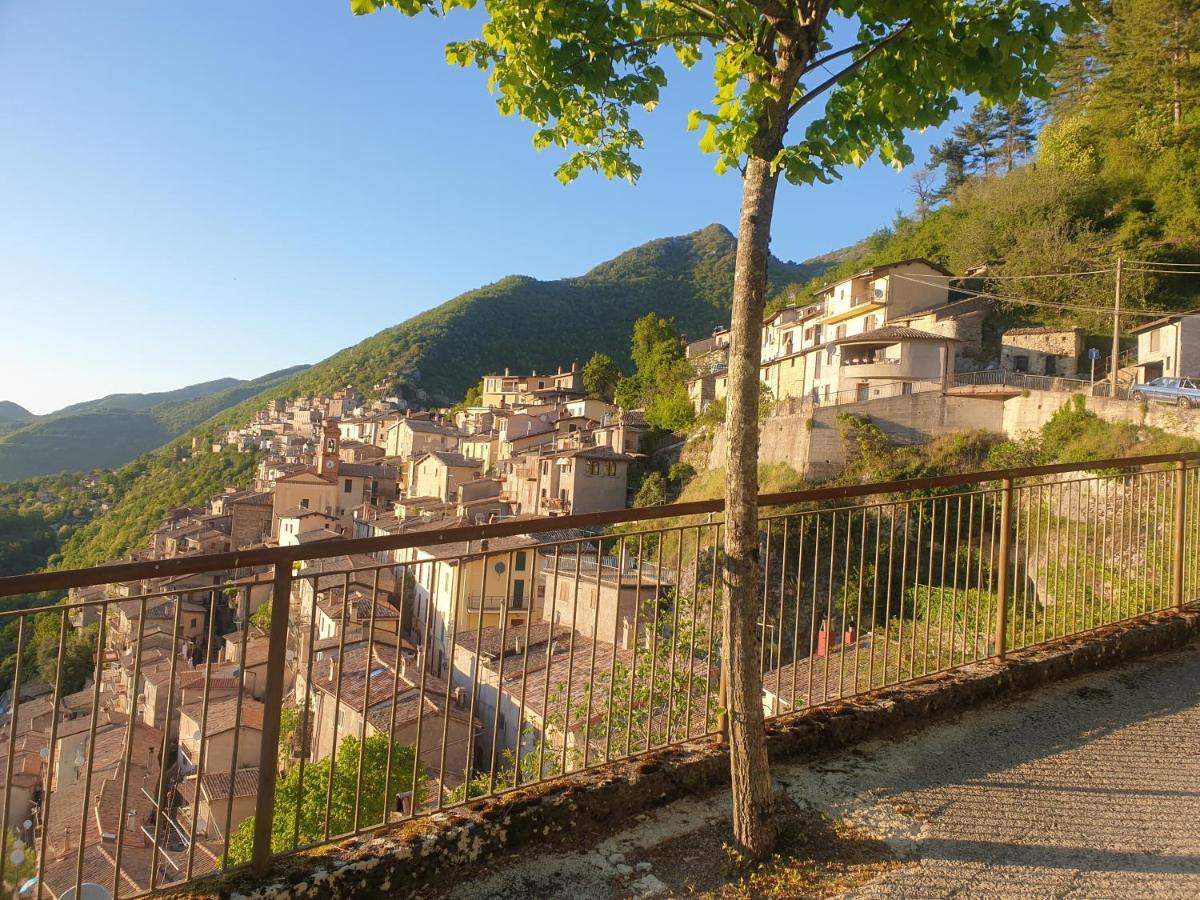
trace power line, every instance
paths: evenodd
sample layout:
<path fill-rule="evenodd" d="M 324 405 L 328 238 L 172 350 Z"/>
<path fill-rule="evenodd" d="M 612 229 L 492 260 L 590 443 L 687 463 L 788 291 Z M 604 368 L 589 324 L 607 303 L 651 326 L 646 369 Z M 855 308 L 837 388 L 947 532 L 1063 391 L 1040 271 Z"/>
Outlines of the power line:
<path fill-rule="evenodd" d="M 1194 269 L 1169 269 L 1131 268 L 1126 267 L 1125 271 L 1128 272 L 1171 275 L 1172 276 L 1200 275 L 1200 268 Z"/>
<path fill-rule="evenodd" d="M 1191 263 L 1163 261 L 1155 260 L 1156 261 L 1146 260 L 1125 260 L 1126 263 L 1137 265 L 1160 267 L 1177 267 L 1200 268 L 1200 263 Z"/>
<path fill-rule="evenodd" d="M 973 296 L 1014 304 L 1099 313 L 1113 314 L 1117 311 L 1114 306 L 1099 307 L 1005 296 L 956 286 L 953 290 Z M 1120 311 L 1122 315 L 1155 318 L 1177 314 L 1180 310 L 1131 310 L 1126 308 Z M 910 276 L 893 273 L 893 277 L 929 286 L 928 282 L 919 280 L 922 276 Z"/>
<path fill-rule="evenodd" d="M 1086 276 L 1112 273 L 1116 268 L 1101 269 L 1077 272 L 1067 272 L 1021 275 L 988 275 L 968 276 L 923 274 L 910 277 L 938 279 L 961 279 L 978 278 L 984 280 L 1017 280 L 1068 277 Z"/>

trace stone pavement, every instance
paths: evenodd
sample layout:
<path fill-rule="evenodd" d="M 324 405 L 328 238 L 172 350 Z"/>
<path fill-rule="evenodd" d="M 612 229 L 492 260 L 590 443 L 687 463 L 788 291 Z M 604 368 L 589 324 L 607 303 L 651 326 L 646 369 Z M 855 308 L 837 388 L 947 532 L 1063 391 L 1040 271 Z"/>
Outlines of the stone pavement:
<path fill-rule="evenodd" d="M 814 763 L 777 766 L 773 774 L 796 800 L 813 804 L 835 818 L 851 821 L 886 840 L 908 864 L 856 888 L 855 897 L 1200 897 L 1200 649 L 1196 645 L 1118 668 L 1060 683 L 1010 701 L 992 705 L 894 741 L 876 741 Z M 654 868 L 663 864 L 653 847 L 698 830 L 723 827 L 729 803 L 723 792 L 680 801 L 634 819 L 628 828 L 586 851 L 542 856 L 526 853 L 488 877 L 458 886 L 451 895 L 458 898 L 595 897 L 667 896 Z"/>

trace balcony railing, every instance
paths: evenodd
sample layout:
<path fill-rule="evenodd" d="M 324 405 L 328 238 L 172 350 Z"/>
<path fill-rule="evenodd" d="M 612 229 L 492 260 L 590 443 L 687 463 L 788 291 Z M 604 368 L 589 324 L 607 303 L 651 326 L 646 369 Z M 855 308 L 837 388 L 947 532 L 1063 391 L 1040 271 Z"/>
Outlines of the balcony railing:
<path fill-rule="evenodd" d="M 965 373 L 955 373 L 954 386 L 985 386 L 1008 387 L 1021 390 L 1079 393 L 1100 397 L 1110 397 L 1114 394 L 1109 380 L 1092 380 L 1026 373 L 1000 369 Z M 1115 395 L 1117 399 L 1131 400 L 1130 385 L 1119 384 Z"/>
<path fill-rule="evenodd" d="M 242 616 L 224 636 L 215 629 L 230 616 L 208 615 L 206 646 L 228 648 L 196 662 L 185 649 L 178 621 L 152 636 L 146 605 L 173 592 L 149 589 L 138 597 L 126 695 L 101 690 L 111 598 L 5 610 L 0 619 L 15 634 L 12 709 L 0 722 L 0 739 L 10 747 L 0 799 L 4 821 L 37 821 L 35 834 L 0 832 L 0 877 L 12 879 L 13 839 L 21 838 L 37 894 L 56 897 L 88 880 L 125 899 L 250 865 L 262 877 L 275 856 L 324 845 L 466 802 L 716 732 L 721 727 L 722 502 L 702 501 L 659 507 L 140 562 L 0 579 L 0 597 L 122 581 L 265 567 L 273 569 L 270 627 L 261 632 Z M 1107 625 L 1181 607 L 1200 598 L 1200 453 L 1107 460 L 817 489 L 760 497 L 758 617 L 764 709 L 771 717 L 902 683 L 1073 635 L 1087 637 Z M 538 534 L 528 612 L 515 627 L 501 599 L 498 627 L 460 626 L 457 604 L 510 596 L 513 572 L 480 566 L 464 593 L 440 593 L 464 568 L 472 544 Z M 334 609 L 335 633 L 315 633 L 320 617 L 289 621 L 292 594 L 316 578 L 374 592 L 397 609 L 400 635 L 371 627 L 351 635 L 349 608 Z M 46 698 L 25 697 L 34 637 L 60 649 Z M 18 756 L 24 773 L 41 761 L 42 800 L 12 789 Z M 94 668 L 82 693 L 63 663 L 90 645 Z M 208 741 L 188 732 L 190 774 L 172 762 L 183 714 Z M 385 564 L 368 555 L 417 548 L 439 551 L 419 561 Z M 210 798 L 210 829 L 181 813 L 198 791 Z M 124 707 L 154 690 L 149 722 Z M 208 601 L 244 611 L 250 599 L 217 592 Z M 251 797 L 255 815 L 242 819 L 241 805 L 219 797 Z M 85 607 L 91 624 L 75 632 L 70 624 Z"/>

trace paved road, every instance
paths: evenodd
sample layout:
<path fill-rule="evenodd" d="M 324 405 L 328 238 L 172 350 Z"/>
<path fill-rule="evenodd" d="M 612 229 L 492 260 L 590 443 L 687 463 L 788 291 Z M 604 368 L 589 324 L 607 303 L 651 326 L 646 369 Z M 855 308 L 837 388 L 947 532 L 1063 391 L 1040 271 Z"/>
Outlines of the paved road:
<path fill-rule="evenodd" d="M 835 817 L 855 821 L 889 842 L 911 864 L 857 888 L 856 897 L 1200 897 L 1200 648 L 1194 647 L 1110 671 L 1063 683 L 1013 701 L 980 710 L 896 742 L 872 742 L 855 751 L 811 765 L 777 766 L 776 776 L 796 799 L 811 802 Z M 588 852 L 525 860 L 489 879 L 461 887 L 458 897 L 615 897 L 654 893 L 656 882 L 650 862 L 655 845 L 702 827 L 720 827 L 728 802 L 719 794 L 670 804 Z"/>

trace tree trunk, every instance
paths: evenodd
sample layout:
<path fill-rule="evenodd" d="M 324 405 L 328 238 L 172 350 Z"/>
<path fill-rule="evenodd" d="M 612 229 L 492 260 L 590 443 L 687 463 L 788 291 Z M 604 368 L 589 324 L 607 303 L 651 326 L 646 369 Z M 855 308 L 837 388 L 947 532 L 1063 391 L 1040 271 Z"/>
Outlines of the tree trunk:
<path fill-rule="evenodd" d="M 753 858 L 763 858 L 773 850 L 777 835 L 773 812 L 773 794 L 765 745 L 758 607 L 759 587 L 759 545 L 757 515 L 758 408 L 762 318 L 766 292 L 770 229 L 778 178 L 765 157 L 751 155 L 746 164 L 734 280 L 726 417 L 727 459 L 725 562 L 723 569 L 725 605 L 722 648 L 727 688 L 728 733 L 732 787 L 734 836 L 742 851 Z"/>

